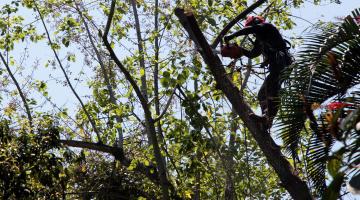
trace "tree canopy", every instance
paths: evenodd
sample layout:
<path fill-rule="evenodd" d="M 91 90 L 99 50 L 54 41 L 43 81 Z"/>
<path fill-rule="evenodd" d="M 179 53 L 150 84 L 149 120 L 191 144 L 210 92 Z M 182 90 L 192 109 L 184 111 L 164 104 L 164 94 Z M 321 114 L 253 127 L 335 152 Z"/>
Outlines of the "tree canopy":
<path fill-rule="evenodd" d="M 261 15 L 280 30 L 290 30 L 296 26 L 291 10 L 300 9 L 305 1 L 280 1 L 276 0 L 236 1 L 188 0 L 184 1 L 102 0 L 87 1 L 79 0 L 9 0 L 0 3 L 0 80 L 1 84 L 0 141 L 0 197 L 4 199 L 246 199 L 335 199 L 345 195 L 351 197 L 346 186 L 358 186 L 360 173 L 360 100 L 359 83 L 360 77 L 359 8 L 337 22 L 317 22 L 293 49 L 295 62 L 284 73 L 284 83 L 281 91 L 279 111 L 270 130 L 265 122 L 250 117 L 259 113 L 259 104 L 256 95 L 267 73 L 262 66 L 263 58 L 248 59 L 244 57 L 234 60 L 219 57 L 214 50 L 219 48 L 222 36 L 244 27 L 240 22 L 248 15 Z M 252 36 L 236 39 L 240 46 L 250 49 L 253 45 Z M 313 0 L 314 4 L 328 3 L 339 4 L 337 0 Z"/>

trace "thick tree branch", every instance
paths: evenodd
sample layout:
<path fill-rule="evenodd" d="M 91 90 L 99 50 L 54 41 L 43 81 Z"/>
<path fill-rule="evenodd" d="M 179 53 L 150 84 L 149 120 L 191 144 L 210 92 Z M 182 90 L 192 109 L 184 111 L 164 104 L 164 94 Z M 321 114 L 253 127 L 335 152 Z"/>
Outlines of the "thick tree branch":
<path fill-rule="evenodd" d="M 111 22 L 115 11 L 115 4 L 116 0 L 112 0 L 111 6 L 109 15 L 106 27 L 102 36 L 103 41 L 106 48 L 109 52 L 110 53 L 110 57 L 114 60 L 115 64 L 119 67 L 121 71 L 124 75 L 126 79 L 130 84 L 133 88 L 136 94 L 139 99 L 142 106 L 144 110 L 149 110 L 149 107 L 147 102 L 136 82 L 129 72 L 122 64 L 116 55 L 112 48 L 110 43 L 109 42 L 107 37 L 108 37 L 109 30 L 111 26 Z"/>
<path fill-rule="evenodd" d="M 249 7 L 247 8 L 237 16 L 224 27 L 224 28 L 216 38 L 212 44 L 211 45 L 212 48 L 216 48 L 218 44 L 219 44 L 222 39 L 233 26 L 240 20 L 246 17 L 246 15 L 247 15 L 262 4 L 268 0 L 259 0 L 257 1 Z"/>
<path fill-rule="evenodd" d="M 181 23 L 189 34 L 190 38 L 193 40 L 200 50 L 200 53 L 217 83 L 217 87 L 224 92 L 225 95 L 232 104 L 234 109 L 251 133 L 266 157 L 269 163 L 274 169 L 281 180 L 282 184 L 294 199 L 310 199 L 312 198 L 309 190 L 306 184 L 298 176 L 294 175 L 292 167 L 280 151 L 280 148 L 271 137 L 264 123 L 256 118 L 250 116 L 254 116 L 253 112 L 250 107 L 245 101 L 239 90 L 226 75 L 225 70 L 218 56 L 213 53 L 212 49 L 208 43 L 199 27 L 193 14 L 189 13 L 185 14 L 183 9 L 176 9 L 175 12 Z"/>
<path fill-rule="evenodd" d="M 67 146 L 72 147 L 80 148 L 84 148 L 105 153 L 108 153 L 114 156 L 116 160 L 120 161 L 122 165 L 126 167 L 130 166 L 131 162 L 131 159 L 126 158 L 122 149 L 123 148 L 109 146 L 107 145 L 82 141 L 72 140 L 60 140 L 60 143 Z M 146 166 L 143 164 L 138 162 L 135 167 L 134 170 L 139 172 L 143 174 L 156 184 L 160 184 L 159 183 L 158 173 L 156 169 L 153 165 Z"/>

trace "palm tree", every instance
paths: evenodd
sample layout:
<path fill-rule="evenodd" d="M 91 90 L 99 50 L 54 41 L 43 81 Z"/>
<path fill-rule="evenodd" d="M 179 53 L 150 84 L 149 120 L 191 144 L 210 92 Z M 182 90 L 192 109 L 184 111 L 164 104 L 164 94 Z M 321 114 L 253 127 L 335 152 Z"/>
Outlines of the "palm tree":
<path fill-rule="evenodd" d="M 308 35 L 301 50 L 297 56 L 297 60 L 286 73 L 289 78 L 285 81 L 286 85 L 282 92 L 281 99 L 281 106 L 276 126 L 283 141 L 287 154 L 293 156 L 295 167 L 296 163 L 304 165 L 306 177 L 310 179 L 310 185 L 314 192 L 326 199 L 337 199 L 340 194 L 341 187 L 345 180 L 360 174 L 359 166 L 360 162 L 360 131 L 355 129 L 356 123 L 360 122 L 360 93 L 357 89 L 360 84 L 360 34 L 359 23 L 360 9 L 356 9 L 340 23 L 334 23 L 322 25 L 320 31 Z M 299 157 L 298 153 L 302 148 L 303 143 L 307 152 Z M 328 174 L 333 177 L 328 179 Z M 329 185 L 325 184 L 331 181 Z"/>

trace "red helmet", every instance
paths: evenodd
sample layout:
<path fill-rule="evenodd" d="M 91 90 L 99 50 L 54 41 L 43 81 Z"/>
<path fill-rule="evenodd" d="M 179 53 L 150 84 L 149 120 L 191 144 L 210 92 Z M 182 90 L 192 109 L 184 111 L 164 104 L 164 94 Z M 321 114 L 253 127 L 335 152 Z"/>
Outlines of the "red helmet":
<path fill-rule="evenodd" d="M 246 20 L 244 26 L 245 24 L 245 27 L 253 25 L 260 24 L 265 22 L 265 19 L 263 17 L 259 16 L 248 16 Z"/>

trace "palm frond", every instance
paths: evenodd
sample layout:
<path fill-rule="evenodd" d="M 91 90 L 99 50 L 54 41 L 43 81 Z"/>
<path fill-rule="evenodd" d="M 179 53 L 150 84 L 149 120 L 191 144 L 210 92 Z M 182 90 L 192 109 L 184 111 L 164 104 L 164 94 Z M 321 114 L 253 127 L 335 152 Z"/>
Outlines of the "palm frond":
<path fill-rule="evenodd" d="M 317 137 L 312 137 L 309 144 L 309 147 L 307 155 L 307 161 L 308 165 L 307 168 L 307 172 L 312 181 L 312 185 L 315 187 L 319 194 L 321 194 L 325 191 L 326 185 L 325 186 L 326 163 L 328 156 L 329 148 L 325 146 L 322 140 Z"/>
<path fill-rule="evenodd" d="M 327 129 L 328 125 L 326 121 L 322 115 L 317 121 L 318 126 L 311 129 L 312 136 L 308 145 L 308 148 L 306 158 L 308 165 L 306 170 L 310 178 L 311 178 L 312 184 L 319 194 L 323 194 L 326 188 L 325 182 L 326 164 L 328 157 L 329 152 L 334 142 L 334 138 L 332 138 Z"/>
<path fill-rule="evenodd" d="M 279 135 L 283 140 L 286 152 L 291 153 L 297 152 L 298 146 L 302 137 L 301 133 L 305 126 L 305 122 L 309 117 L 306 111 L 314 105 L 319 105 L 332 99 L 340 100 L 345 97 L 347 91 L 360 83 L 360 30 L 353 17 L 347 16 L 342 24 L 335 24 L 335 28 L 322 32 L 309 34 L 305 39 L 304 45 L 302 49 L 297 55 L 297 61 L 292 67 L 292 72 L 286 82 L 287 86 L 281 91 L 281 106 L 279 114 L 279 123 L 275 125 L 279 131 Z M 325 182 L 325 169 L 327 157 L 333 139 L 332 134 L 318 126 L 311 127 L 313 136 L 309 144 L 308 167 L 309 175 L 317 191 L 324 192 Z M 360 15 L 360 8 L 353 12 L 354 17 Z M 321 116 L 317 121 L 318 124 L 324 123 L 324 119 Z M 317 123 L 313 120 L 312 124 Z"/>

